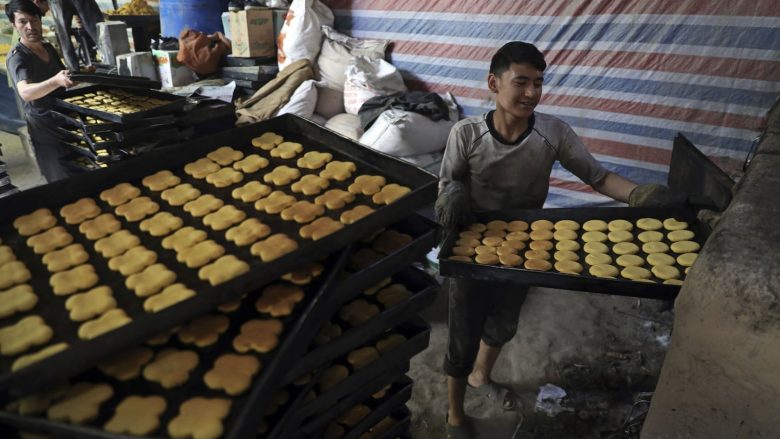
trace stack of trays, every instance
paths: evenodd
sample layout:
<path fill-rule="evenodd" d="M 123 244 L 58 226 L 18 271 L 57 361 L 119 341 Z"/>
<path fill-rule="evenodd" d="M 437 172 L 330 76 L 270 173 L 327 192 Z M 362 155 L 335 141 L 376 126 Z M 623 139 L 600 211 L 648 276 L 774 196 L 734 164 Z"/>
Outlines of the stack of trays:
<path fill-rule="evenodd" d="M 0 201 L 0 290 L 8 306 L 0 318 L 0 396 L 6 411 L 0 413 L 0 423 L 19 429 L 76 437 L 188 437 L 195 428 L 201 437 L 245 438 L 262 431 L 265 437 L 290 437 L 327 428 L 345 410 L 363 400 L 372 413 L 351 424 L 349 434 L 403 432 L 409 424 L 405 405 L 411 384 L 403 375 L 412 356 L 427 346 L 429 327 L 415 315 L 433 299 L 435 280 L 409 266 L 433 245 L 434 224 L 413 213 L 434 199 L 435 177 L 392 158 L 378 154 L 295 116 L 286 116 L 194 141 L 188 147 L 151 151 L 145 160 L 124 163 L 8 197 Z M 321 197 L 324 188 L 295 192 L 299 185 L 278 179 L 281 166 L 299 171 L 298 181 L 326 184 L 346 205 Z M 282 195 L 298 199 L 297 208 L 279 210 L 268 207 Z M 385 178 L 374 188 L 354 184 L 359 175 Z M 393 184 L 409 189 L 394 198 L 385 188 Z M 304 218 L 303 206 L 313 208 L 319 219 Z M 280 140 L 297 142 L 301 147 L 291 147 Z"/>
<path fill-rule="evenodd" d="M 63 125 L 59 130 L 63 145 L 74 153 L 65 159 L 65 164 L 78 170 L 89 170 L 103 168 L 126 158 L 136 156 L 162 144 L 181 141 L 191 135 L 191 130 L 184 129 L 178 123 L 185 100 L 181 97 L 152 90 L 101 85 L 93 85 L 61 93 L 55 100 L 55 108 L 52 113 Z"/>

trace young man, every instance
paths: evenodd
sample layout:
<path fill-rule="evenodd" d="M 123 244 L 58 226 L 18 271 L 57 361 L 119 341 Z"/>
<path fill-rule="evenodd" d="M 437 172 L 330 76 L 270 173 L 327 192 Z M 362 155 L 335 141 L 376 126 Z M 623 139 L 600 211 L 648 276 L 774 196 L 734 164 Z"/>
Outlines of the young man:
<path fill-rule="evenodd" d="M 5 6 L 6 14 L 20 36 L 19 42 L 13 46 L 7 58 L 7 70 L 18 95 L 24 103 L 25 117 L 39 167 L 49 183 L 66 177 L 70 174 L 63 168 L 59 161 L 62 156 L 66 155 L 67 150 L 59 145 L 59 137 L 54 129 L 58 124 L 49 113 L 52 103 L 51 93 L 63 87 L 70 87 L 74 85 L 54 48 L 42 38 L 41 10 L 30 0 L 12 0 Z"/>
<path fill-rule="evenodd" d="M 639 185 L 608 171 L 595 160 L 569 125 L 557 118 L 534 111 L 542 96 L 543 75 L 546 65 L 543 55 L 534 45 L 522 42 L 510 42 L 499 49 L 492 59 L 488 79 L 488 87 L 495 95 L 496 109 L 482 116 L 468 118 L 457 123 L 450 132 L 440 172 L 440 195 L 436 205 L 437 216 L 446 229 L 454 230 L 471 222 L 469 212 L 542 208 L 549 190 L 549 179 L 553 165 L 557 161 L 597 191 L 616 200 L 636 205 L 670 205 L 677 199 L 666 187 L 655 185 Z M 443 369 L 448 376 L 448 393 L 449 405 L 447 424 L 448 438 L 472 438 L 463 408 L 466 386 L 509 410 L 515 407 L 514 397 L 509 390 L 491 381 L 491 373 L 502 346 L 512 338 L 517 330 L 518 318 L 528 287 L 518 285 L 451 278 L 449 288 L 449 343 Z"/>

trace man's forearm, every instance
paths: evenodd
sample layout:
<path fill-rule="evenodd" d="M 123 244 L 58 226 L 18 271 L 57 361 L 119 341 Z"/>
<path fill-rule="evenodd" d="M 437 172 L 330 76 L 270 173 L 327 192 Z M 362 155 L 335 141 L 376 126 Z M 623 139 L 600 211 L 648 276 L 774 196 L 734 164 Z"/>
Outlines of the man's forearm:
<path fill-rule="evenodd" d="M 621 202 L 628 203 L 630 193 L 637 185 L 637 184 L 617 174 L 609 172 L 601 181 L 593 185 L 593 188 L 600 193 Z"/>
<path fill-rule="evenodd" d="M 37 83 L 28 83 L 25 81 L 20 81 L 17 85 L 17 89 L 22 100 L 29 102 L 44 97 L 48 95 L 60 86 L 54 81 L 54 77 L 51 78 Z"/>

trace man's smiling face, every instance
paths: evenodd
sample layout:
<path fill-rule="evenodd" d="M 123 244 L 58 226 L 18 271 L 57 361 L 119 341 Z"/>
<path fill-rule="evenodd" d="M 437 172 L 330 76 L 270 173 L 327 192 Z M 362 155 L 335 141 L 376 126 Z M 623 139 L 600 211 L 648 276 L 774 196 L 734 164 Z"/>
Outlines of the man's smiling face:
<path fill-rule="evenodd" d="M 488 78 L 488 85 L 491 91 L 496 92 L 496 107 L 517 118 L 527 118 L 531 116 L 542 95 L 543 79 L 543 73 L 529 63 L 512 63 L 510 67 L 498 76 L 490 74 Z"/>

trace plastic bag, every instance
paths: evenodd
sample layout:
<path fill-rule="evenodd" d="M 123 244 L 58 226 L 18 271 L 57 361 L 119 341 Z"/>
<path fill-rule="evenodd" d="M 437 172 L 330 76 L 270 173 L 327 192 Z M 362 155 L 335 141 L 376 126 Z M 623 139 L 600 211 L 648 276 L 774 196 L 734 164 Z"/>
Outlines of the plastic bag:
<path fill-rule="evenodd" d="M 208 75 L 217 71 L 220 59 L 232 50 L 230 41 L 220 32 L 210 35 L 206 35 L 201 32 L 189 29 L 184 29 L 179 36 L 179 50 L 177 56 L 177 60 L 188 67 L 199 75 Z"/>
<path fill-rule="evenodd" d="M 381 59 L 372 59 L 361 55 L 352 59 L 347 69 L 344 91 L 344 101 L 346 113 L 357 114 L 363 103 L 372 97 L 406 91 L 402 76 L 395 66 Z"/>
<path fill-rule="evenodd" d="M 314 63 L 319 52 L 323 36 L 321 30 L 322 25 L 332 26 L 334 22 L 334 16 L 331 10 L 318 0 L 293 0 L 277 39 L 277 60 L 280 71 L 293 62 L 300 59 L 308 59 Z"/>

